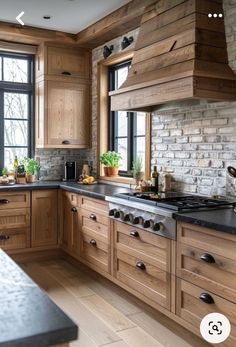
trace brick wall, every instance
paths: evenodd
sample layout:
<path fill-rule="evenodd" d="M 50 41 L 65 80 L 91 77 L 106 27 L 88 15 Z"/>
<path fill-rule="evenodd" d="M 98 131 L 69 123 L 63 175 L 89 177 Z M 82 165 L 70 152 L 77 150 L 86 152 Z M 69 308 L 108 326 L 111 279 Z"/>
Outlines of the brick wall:
<path fill-rule="evenodd" d="M 174 189 L 185 192 L 198 193 L 207 195 L 212 193 L 227 194 L 235 195 L 235 191 L 228 187 L 233 183 L 230 177 L 226 173 L 226 169 L 228 165 L 236 166 L 236 102 L 224 102 L 219 103 L 207 103 L 197 106 L 180 108 L 170 111 L 161 111 L 153 113 L 152 142 L 152 165 L 156 164 L 162 174 L 164 166 L 170 166 L 173 170 L 173 180 L 172 185 Z M 236 0 L 224 0 L 224 11 L 229 61 L 231 68 L 236 72 Z"/>

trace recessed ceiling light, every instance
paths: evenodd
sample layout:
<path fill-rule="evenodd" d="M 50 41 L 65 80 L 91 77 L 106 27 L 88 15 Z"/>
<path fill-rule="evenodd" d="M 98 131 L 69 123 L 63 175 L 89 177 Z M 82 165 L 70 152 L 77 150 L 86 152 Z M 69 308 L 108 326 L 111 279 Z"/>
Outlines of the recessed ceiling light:
<path fill-rule="evenodd" d="M 42 17 L 46 20 L 50 20 L 51 18 L 51 16 L 49 15 L 45 15 Z"/>

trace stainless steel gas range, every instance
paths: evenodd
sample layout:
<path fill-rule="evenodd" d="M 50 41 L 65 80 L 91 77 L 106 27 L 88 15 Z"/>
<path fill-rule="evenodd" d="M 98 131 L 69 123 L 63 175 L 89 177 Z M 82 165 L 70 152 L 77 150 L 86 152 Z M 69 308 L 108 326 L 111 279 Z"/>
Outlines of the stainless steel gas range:
<path fill-rule="evenodd" d="M 106 197 L 106 199 L 109 203 L 109 216 L 114 219 L 127 224 L 136 226 L 135 228 L 146 230 L 164 237 L 175 240 L 176 238 L 176 221 L 174 218 L 174 213 L 179 212 L 225 208 L 231 207 L 235 204 L 231 201 L 220 199 L 213 199 L 195 195 L 190 195 L 175 193 L 166 193 L 156 194 L 152 192 L 145 193 L 123 193 Z"/>

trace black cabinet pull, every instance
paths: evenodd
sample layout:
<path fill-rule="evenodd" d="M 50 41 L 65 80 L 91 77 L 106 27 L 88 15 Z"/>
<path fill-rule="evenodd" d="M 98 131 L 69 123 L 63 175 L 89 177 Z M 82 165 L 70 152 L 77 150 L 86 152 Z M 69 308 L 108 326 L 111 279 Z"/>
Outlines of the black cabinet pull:
<path fill-rule="evenodd" d="M 64 140 L 63 139 L 62 144 L 66 145 L 70 145 L 70 141 L 68 140 Z"/>
<path fill-rule="evenodd" d="M 96 246 L 97 244 L 96 240 L 95 239 L 91 239 L 90 242 L 90 243 L 92 246 Z"/>
<path fill-rule="evenodd" d="M 71 73 L 67 71 L 63 71 L 61 74 L 70 76 L 71 74 Z"/>
<path fill-rule="evenodd" d="M 8 204 L 10 201 L 6 199 L 0 199 L 0 204 Z"/>
<path fill-rule="evenodd" d="M 206 293 L 202 293 L 199 297 L 199 299 L 203 301 L 205 303 L 210 304 L 214 304 L 214 300 L 210 294 Z"/>
<path fill-rule="evenodd" d="M 200 257 L 200 259 L 204 261 L 204 262 L 211 263 L 215 263 L 215 259 L 214 258 L 211 254 L 205 253 L 206 254 L 202 254 Z"/>
<path fill-rule="evenodd" d="M 142 262 L 137 262 L 136 265 L 137 268 L 141 270 L 145 270 L 146 268 L 145 264 Z"/>
<path fill-rule="evenodd" d="M 8 235 L 0 235 L 0 240 L 6 240 L 10 239 L 10 236 Z"/>
<path fill-rule="evenodd" d="M 72 207 L 71 210 L 73 212 L 77 212 L 77 208 L 76 207 Z"/>
<path fill-rule="evenodd" d="M 130 234 L 130 236 L 138 238 L 136 237 L 139 237 L 139 235 L 138 231 L 131 231 Z"/>
<path fill-rule="evenodd" d="M 92 213 L 91 213 L 89 217 L 91 220 L 96 221 L 97 219 L 96 215 Z"/>

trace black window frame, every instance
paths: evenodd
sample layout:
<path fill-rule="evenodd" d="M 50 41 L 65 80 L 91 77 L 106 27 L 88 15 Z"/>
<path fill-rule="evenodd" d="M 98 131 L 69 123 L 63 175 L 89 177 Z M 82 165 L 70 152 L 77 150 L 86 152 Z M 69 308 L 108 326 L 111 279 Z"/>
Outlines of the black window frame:
<path fill-rule="evenodd" d="M 24 146 L 28 148 L 28 156 L 33 157 L 35 153 L 34 142 L 35 138 L 34 125 L 35 93 L 35 78 L 34 73 L 35 63 L 35 59 L 34 55 L 9 52 L 1 51 L 0 49 L 0 53 L 2 68 L 2 77 L 4 77 L 3 62 L 3 58 L 12 58 L 26 60 L 28 61 L 28 79 L 27 83 L 5 81 L 2 79 L 0 79 L 0 175 L 4 165 L 4 147 L 15 148 L 24 148 L 23 146 L 5 146 L 4 139 L 5 136 L 4 131 L 4 121 L 6 120 L 4 117 L 4 93 L 20 93 L 29 95 L 28 102 L 28 146 Z M 21 120 L 23 119 L 14 118 L 14 120 Z"/>
<path fill-rule="evenodd" d="M 132 172 L 133 164 L 136 159 L 136 143 L 135 139 L 138 137 L 143 137 L 147 135 L 139 135 L 135 132 L 137 121 L 137 112 L 127 112 L 127 135 L 122 138 L 127 138 L 127 145 L 128 149 L 127 158 L 127 170 L 119 170 L 119 176 L 128 177 L 132 177 Z M 123 137 L 121 136 L 117 137 L 117 121 L 116 123 L 117 118 L 116 116 L 118 111 L 111 111 L 110 102 L 110 96 L 109 98 L 109 127 L 108 140 L 109 150 L 117 151 L 116 140 Z M 132 60 L 130 59 L 114 65 L 109 66 L 109 71 L 108 69 L 109 74 L 108 79 L 109 91 L 113 91 L 117 89 L 116 80 L 116 74 L 118 69 L 123 67 L 130 66 Z"/>

